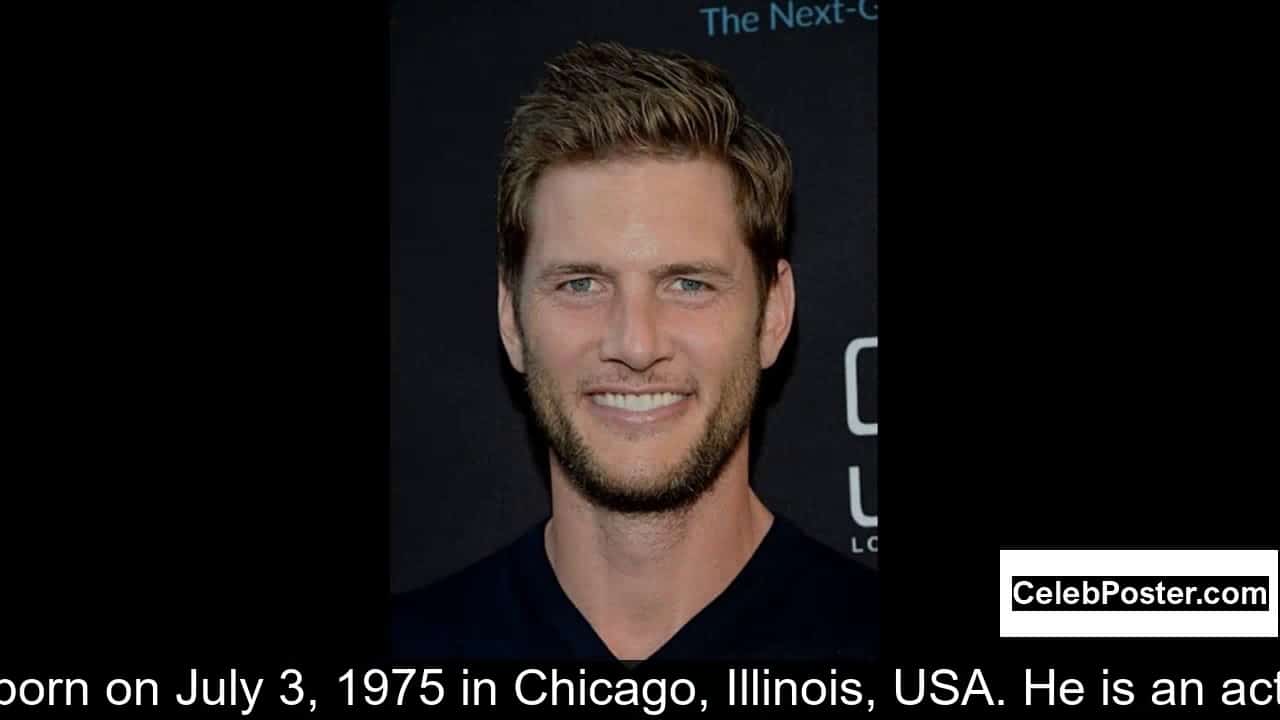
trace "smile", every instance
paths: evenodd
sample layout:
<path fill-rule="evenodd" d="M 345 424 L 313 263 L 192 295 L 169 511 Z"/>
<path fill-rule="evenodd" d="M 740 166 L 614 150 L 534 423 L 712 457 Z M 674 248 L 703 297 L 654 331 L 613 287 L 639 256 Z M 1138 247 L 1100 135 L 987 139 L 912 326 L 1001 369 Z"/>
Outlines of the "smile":
<path fill-rule="evenodd" d="M 599 406 L 635 412 L 645 412 L 670 406 L 675 404 L 688 397 L 688 395 L 676 393 L 624 394 L 610 393 L 599 393 L 591 396 L 593 403 Z"/>

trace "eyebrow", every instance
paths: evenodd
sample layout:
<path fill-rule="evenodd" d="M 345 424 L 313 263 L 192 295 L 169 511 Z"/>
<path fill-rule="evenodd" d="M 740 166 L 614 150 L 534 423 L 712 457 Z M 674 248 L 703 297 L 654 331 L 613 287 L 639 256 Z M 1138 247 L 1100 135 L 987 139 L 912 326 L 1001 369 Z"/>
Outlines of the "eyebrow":
<path fill-rule="evenodd" d="M 613 274 L 603 266 L 597 263 L 552 263 L 538 273 L 537 278 L 540 282 L 565 275 L 600 275 L 607 276 Z"/>
<path fill-rule="evenodd" d="M 691 263 L 675 263 L 663 264 L 650 271 L 651 278 L 660 279 L 676 276 L 691 275 L 711 276 L 723 279 L 732 279 L 734 274 L 722 266 L 713 262 L 695 262 Z M 616 273 L 600 263 L 552 263 L 538 273 L 537 277 L 540 282 L 566 275 L 595 275 L 611 277 Z"/>
<path fill-rule="evenodd" d="M 659 279 L 675 276 L 691 275 L 712 276 L 726 280 L 733 279 L 733 273 L 727 269 L 713 262 L 696 262 L 694 263 L 677 263 L 661 265 L 653 270 L 651 274 L 654 278 Z"/>

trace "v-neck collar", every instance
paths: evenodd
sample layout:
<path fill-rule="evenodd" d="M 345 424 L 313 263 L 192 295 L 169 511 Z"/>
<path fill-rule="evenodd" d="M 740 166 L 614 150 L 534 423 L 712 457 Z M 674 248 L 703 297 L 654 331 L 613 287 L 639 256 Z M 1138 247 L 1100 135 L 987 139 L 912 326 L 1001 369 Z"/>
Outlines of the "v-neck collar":
<path fill-rule="evenodd" d="M 792 529 L 787 521 L 775 513 L 770 527 L 744 566 L 726 588 L 680 628 L 648 658 L 640 661 L 625 661 L 615 657 L 585 617 L 563 590 L 546 554 L 544 534 L 549 518 L 531 529 L 522 540 L 518 557 L 520 573 L 536 609 L 535 616 L 544 620 L 552 631 L 567 647 L 569 656 L 575 659 L 617 662 L 631 668 L 655 661 L 672 660 L 707 659 L 707 648 L 725 645 L 724 638 L 731 636 L 733 629 L 730 625 L 737 623 L 753 598 L 758 597 L 767 576 L 777 580 L 778 563 L 774 562 Z"/>

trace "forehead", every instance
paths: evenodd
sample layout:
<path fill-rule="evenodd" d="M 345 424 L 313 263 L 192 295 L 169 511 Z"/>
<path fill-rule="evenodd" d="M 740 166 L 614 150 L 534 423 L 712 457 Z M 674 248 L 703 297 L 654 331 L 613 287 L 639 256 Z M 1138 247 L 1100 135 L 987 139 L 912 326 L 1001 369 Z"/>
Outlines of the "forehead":
<path fill-rule="evenodd" d="M 600 161 L 555 165 L 543 173 L 534 191 L 530 208 L 529 261 L 635 261 L 652 260 L 663 263 L 695 258 L 733 261 L 746 251 L 738 221 L 732 176 L 724 163 L 708 158 L 684 159 L 629 157 Z"/>

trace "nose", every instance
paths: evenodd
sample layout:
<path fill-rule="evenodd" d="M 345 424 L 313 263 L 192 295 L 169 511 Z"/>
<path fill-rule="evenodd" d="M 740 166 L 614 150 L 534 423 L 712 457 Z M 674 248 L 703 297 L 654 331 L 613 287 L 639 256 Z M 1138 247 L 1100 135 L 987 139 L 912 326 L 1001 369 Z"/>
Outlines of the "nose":
<path fill-rule="evenodd" d="M 661 307 L 654 296 L 640 288 L 635 288 L 617 294 L 609 312 L 607 329 L 601 347 L 601 359 L 605 361 L 620 362 L 634 371 L 645 371 L 669 356 L 661 323 Z"/>

